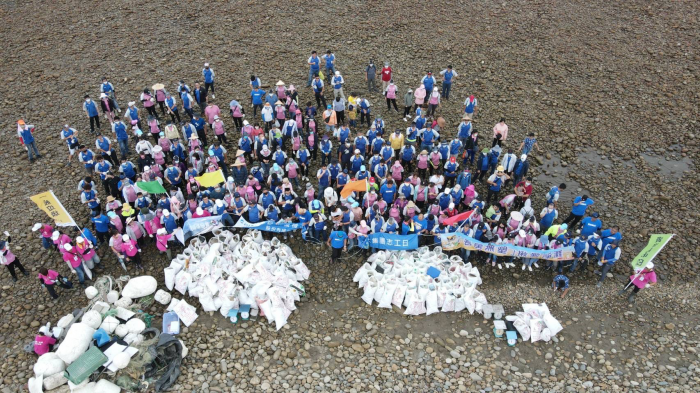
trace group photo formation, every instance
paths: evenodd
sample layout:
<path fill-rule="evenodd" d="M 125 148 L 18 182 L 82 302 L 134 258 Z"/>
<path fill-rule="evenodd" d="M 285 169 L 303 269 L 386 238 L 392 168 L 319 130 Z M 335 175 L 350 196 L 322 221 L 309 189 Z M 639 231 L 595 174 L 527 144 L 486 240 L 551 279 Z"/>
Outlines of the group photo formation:
<path fill-rule="evenodd" d="M 279 39 L 286 44 L 267 60 L 244 31 L 236 50 L 178 55 L 177 65 L 141 60 L 143 71 L 129 54 L 120 65 L 104 66 L 76 57 L 79 68 L 63 76 L 50 69 L 28 74 L 25 82 L 7 77 L 12 86 L 72 78 L 60 98 L 5 111 L 6 173 L 1 177 L 0 302 L 4 315 L 0 346 L 7 356 L 0 392 L 211 392 L 288 391 L 399 392 L 580 391 L 693 392 L 698 370 L 696 258 L 687 252 L 697 247 L 696 215 L 685 199 L 696 187 L 697 103 L 668 108 L 658 103 L 651 120 L 641 121 L 649 96 L 644 92 L 630 105 L 626 80 L 612 81 L 611 89 L 575 91 L 581 71 L 598 86 L 599 72 L 614 71 L 607 58 L 588 72 L 556 55 L 506 48 L 524 56 L 506 61 L 501 53 L 414 32 L 436 46 L 426 60 L 408 40 L 402 48 L 362 27 L 362 35 L 327 41 Z M 677 67 L 688 65 L 683 86 L 645 76 L 644 88 L 686 97 L 697 85 L 697 70 L 680 59 Z M 493 22 L 514 12 L 505 5 L 476 5 L 478 14 Z M 697 43 L 677 37 L 672 51 L 697 52 Z M 548 5 L 545 19 L 568 8 Z M 233 13 L 246 14 L 260 6 L 252 3 Z M 492 32 L 467 28 L 472 39 Z M 396 26 L 412 19 L 399 10 Z M 434 33 L 456 34 L 437 24 Z M 546 41 L 562 52 L 574 49 Z M 652 25 L 672 23 L 667 15 Z M 668 11 L 679 15 L 686 4 Z M 668 126 L 661 119 L 682 119 Z M 641 12 L 626 4 L 625 13 Z"/>

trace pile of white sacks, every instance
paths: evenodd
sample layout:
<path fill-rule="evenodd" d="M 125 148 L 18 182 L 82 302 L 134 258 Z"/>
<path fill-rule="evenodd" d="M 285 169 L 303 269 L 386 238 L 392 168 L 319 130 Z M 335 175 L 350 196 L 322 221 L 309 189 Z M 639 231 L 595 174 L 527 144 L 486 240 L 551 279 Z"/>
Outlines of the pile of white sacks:
<path fill-rule="evenodd" d="M 287 245 L 274 238 L 270 241 L 263 240 L 261 233 L 256 230 L 250 230 L 242 238 L 226 230 L 214 230 L 214 236 L 206 243 L 202 242 L 202 238 L 194 238 L 183 252 L 173 259 L 170 266 L 165 269 L 165 284 L 169 290 L 175 289 L 182 294 L 198 298 L 204 311 L 219 311 L 225 318 L 231 309 L 239 309 L 243 305 L 250 305 L 252 315 L 259 311 L 267 317 L 269 323 L 275 323 L 277 330 L 281 329 L 287 322 L 289 315 L 296 309 L 295 302 L 300 300 L 303 290 L 300 281 L 308 279 L 310 272 L 306 265 L 297 257 Z"/>
<path fill-rule="evenodd" d="M 551 315 L 550 311 L 544 302 L 539 304 L 523 304 L 523 312 L 517 312 L 513 315 L 506 316 L 506 320 L 512 322 L 514 326 L 524 341 L 530 340 L 533 343 L 541 340 L 547 342 L 564 328 L 556 318 Z"/>
<path fill-rule="evenodd" d="M 101 328 L 111 337 L 115 335 L 134 346 L 144 341 L 142 333 L 146 328 L 144 321 L 134 317 L 135 313 L 129 309 L 134 300 L 156 293 L 157 281 L 153 276 L 141 276 L 130 279 L 120 292 L 113 288 L 111 278 L 105 278 L 109 285 L 102 293 L 96 288 L 92 286 L 85 289 L 86 297 L 92 302 L 83 314 L 76 318 L 73 314 L 68 314 L 59 319 L 53 328 L 49 331 L 51 325 L 47 324 L 44 331 L 56 338 L 59 344 L 55 351 L 41 355 L 34 366 L 34 376 L 28 380 L 28 388 L 31 393 L 54 390 L 68 383 L 71 392 L 91 393 L 96 392 L 118 392 L 122 389 L 105 379 L 90 383 L 88 378 L 79 385 L 73 385 L 64 376 L 65 369 L 89 349 L 96 331 Z M 131 356 L 124 352 L 111 360 L 118 369 L 123 369 L 129 364 Z M 110 315 L 103 317 L 103 315 L 116 313 L 116 317 Z"/>
<path fill-rule="evenodd" d="M 465 264 L 459 256 L 448 256 L 442 252 L 441 247 L 435 247 L 432 252 L 426 247 L 422 247 L 415 251 L 380 251 L 371 255 L 365 264 L 358 270 L 353 279 L 365 291 L 361 298 L 369 305 L 375 300 L 380 308 L 405 307 L 405 315 L 433 314 L 439 312 L 459 312 L 467 309 L 472 315 L 475 311 L 482 314 L 483 306 L 488 304 L 485 295 L 476 289 L 482 282 L 478 269 L 469 263 Z M 428 274 L 429 268 L 434 276 L 437 268 L 439 275 L 434 278 Z"/>

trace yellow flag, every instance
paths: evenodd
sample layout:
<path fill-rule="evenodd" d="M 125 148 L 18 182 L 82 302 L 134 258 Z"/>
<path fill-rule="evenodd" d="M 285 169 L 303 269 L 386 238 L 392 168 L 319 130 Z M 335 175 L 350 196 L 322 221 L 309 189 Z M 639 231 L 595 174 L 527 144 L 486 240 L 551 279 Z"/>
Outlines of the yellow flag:
<path fill-rule="evenodd" d="M 76 224 L 70 215 L 57 198 L 52 191 L 48 191 L 30 197 L 31 200 L 52 219 L 53 219 L 56 225 L 61 226 L 76 226 Z"/>
<path fill-rule="evenodd" d="M 223 174 L 221 170 L 217 170 L 216 172 L 212 172 L 206 173 L 199 177 L 194 178 L 200 183 L 202 187 L 214 187 L 221 183 L 225 182 Z"/>

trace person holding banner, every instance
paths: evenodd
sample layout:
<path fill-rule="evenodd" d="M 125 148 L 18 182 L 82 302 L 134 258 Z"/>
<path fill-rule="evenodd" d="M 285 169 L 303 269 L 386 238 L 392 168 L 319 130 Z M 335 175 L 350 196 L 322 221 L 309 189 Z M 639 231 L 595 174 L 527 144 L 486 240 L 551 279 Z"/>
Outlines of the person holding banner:
<path fill-rule="evenodd" d="M 628 296 L 628 301 L 633 304 L 636 296 L 641 289 L 649 288 L 657 284 L 657 277 L 654 268 L 654 262 L 649 261 L 642 270 L 636 269 L 635 274 L 630 276 L 628 282 L 623 289 L 618 292 L 619 295 L 624 295 L 629 288 L 633 287 L 632 293 Z"/>

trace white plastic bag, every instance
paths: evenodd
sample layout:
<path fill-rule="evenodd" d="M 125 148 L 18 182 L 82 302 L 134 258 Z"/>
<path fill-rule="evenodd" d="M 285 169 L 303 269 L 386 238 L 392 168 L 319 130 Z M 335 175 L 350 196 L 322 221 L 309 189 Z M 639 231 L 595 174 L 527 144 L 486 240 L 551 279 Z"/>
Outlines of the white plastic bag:
<path fill-rule="evenodd" d="M 74 323 L 69 329 L 64 339 L 56 351 L 56 354 L 68 365 L 70 364 L 86 351 L 96 330 L 84 323 Z"/>
<path fill-rule="evenodd" d="M 185 295 L 187 289 L 190 284 L 191 280 L 191 275 L 187 272 L 183 270 L 178 273 L 175 278 L 175 289 L 183 295 Z"/>
<path fill-rule="evenodd" d="M 443 305 L 441 309 L 442 312 L 450 312 L 455 311 L 455 295 L 452 293 L 446 293 Z"/>
<path fill-rule="evenodd" d="M 374 296 L 377 290 L 378 283 L 377 282 L 375 278 L 371 279 L 370 280 L 365 288 L 364 294 L 362 296 L 362 300 L 366 302 L 367 304 L 371 305 L 374 299 Z"/>
<path fill-rule="evenodd" d="M 90 310 L 84 314 L 81 320 L 82 323 L 87 325 L 94 329 L 98 329 L 102 322 L 102 320 L 101 316 L 98 312 L 94 310 Z"/>
<path fill-rule="evenodd" d="M 523 339 L 524 341 L 528 341 L 530 339 L 531 333 L 529 325 L 521 318 L 517 318 L 513 323 L 514 326 Z"/>
<path fill-rule="evenodd" d="M 548 312 L 543 318 L 543 320 L 549 331 L 552 337 L 553 336 L 554 336 L 560 332 L 563 328 L 560 322 L 550 314 Z"/>
<path fill-rule="evenodd" d="M 164 305 L 168 304 L 171 300 L 172 297 L 171 294 L 161 289 L 159 289 L 156 293 L 154 297 L 154 300 L 163 305 Z"/>
<path fill-rule="evenodd" d="M 406 284 L 398 284 L 394 292 L 392 299 L 392 304 L 396 306 L 397 307 L 401 308 L 406 292 L 407 288 Z"/>
<path fill-rule="evenodd" d="M 438 295 L 437 291 L 433 290 L 427 294 L 426 299 L 426 315 L 430 315 L 439 312 L 438 303 Z"/>
<path fill-rule="evenodd" d="M 182 270 L 182 265 L 178 263 L 172 262 L 170 266 L 164 269 L 164 273 L 165 285 L 171 292 L 175 284 L 175 278 L 178 273 Z"/>
<path fill-rule="evenodd" d="M 65 370 L 66 366 L 64 362 L 56 353 L 52 352 L 48 352 L 40 356 L 37 361 L 33 368 L 34 373 L 37 375 L 52 375 L 56 373 L 61 372 Z"/>
<path fill-rule="evenodd" d="M 55 389 L 67 383 L 68 381 L 64 376 L 64 372 L 61 371 L 48 376 L 49 377 L 44 377 L 42 384 L 44 389 L 48 391 Z"/>
<path fill-rule="evenodd" d="M 124 287 L 121 294 L 132 299 L 134 299 L 150 295 L 156 291 L 157 287 L 157 280 L 152 276 L 140 276 L 130 279 L 129 281 Z"/>
<path fill-rule="evenodd" d="M 378 307 L 383 308 L 388 308 L 388 309 L 392 308 L 392 304 L 393 296 L 396 290 L 397 285 L 394 281 L 389 283 L 385 284 L 383 293 L 380 299 Z"/>

